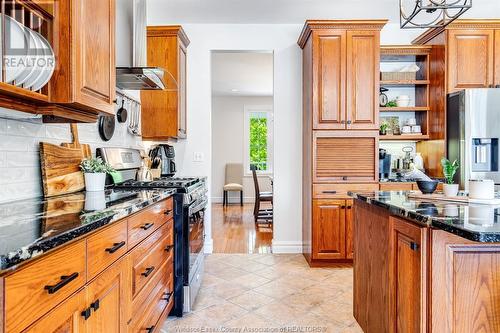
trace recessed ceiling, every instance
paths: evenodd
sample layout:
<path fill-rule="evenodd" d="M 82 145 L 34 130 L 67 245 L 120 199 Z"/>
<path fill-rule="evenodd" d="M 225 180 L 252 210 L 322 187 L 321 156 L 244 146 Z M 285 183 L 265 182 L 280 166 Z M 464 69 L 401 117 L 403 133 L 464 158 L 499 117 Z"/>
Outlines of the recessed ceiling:
<path fill-rule="evenodd" d="M 212 94 L 216 96 L 273 96 L 273 54 L 270 52 L 223 52 L 220 51 L 212 53 Z"/>
<path fill-rule="evenodd" d="M 395 23 L 399 23 L 399 0 L 148 0 L 148 9 L 154 24 L 167 22 L 171 24 L 180 23 L 235 23 L 250 24 L 254 23 L 285 24 L 301 24 L 307 19 L 361 19 L 366 18 L 381 19 L 386 18 Z M 474 0 L 472 8 L 463 16 L 471 18 L 500 18 L 500 0 Z"/>

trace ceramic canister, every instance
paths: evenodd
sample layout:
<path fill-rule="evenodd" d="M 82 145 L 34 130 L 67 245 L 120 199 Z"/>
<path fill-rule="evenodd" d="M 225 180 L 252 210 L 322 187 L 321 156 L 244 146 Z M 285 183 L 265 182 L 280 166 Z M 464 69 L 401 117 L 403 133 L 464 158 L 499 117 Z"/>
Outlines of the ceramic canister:
<path fill-rule="evenodd" d="M 468 184 L 469 194 L 469 198 L 474 199 L 481 199 L 485 200 L 490 199 L 495 199 L 494 180 L 469 180 Z"/>

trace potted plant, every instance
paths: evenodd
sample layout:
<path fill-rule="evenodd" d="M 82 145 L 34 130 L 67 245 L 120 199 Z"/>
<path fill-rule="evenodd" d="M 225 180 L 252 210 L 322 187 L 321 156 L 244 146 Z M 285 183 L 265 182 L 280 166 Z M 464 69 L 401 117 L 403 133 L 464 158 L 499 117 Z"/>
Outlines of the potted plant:
<path fill-rule="evenodd" d="M 387 134 L 387 130 L 389 126 L 390 125 L 386 122 L 382 122 L 380 125 L 379 132 L 380 135 L 385 135 Z"/>
<path fill-rule="evenodd" d="M 459 184 L 454 184 L 454 177 L 459 167 L 459 163 L 456 159 L 453 163 L 446 158 L 442 158 L 441 163 L 443 171 L 443 174 L 445 178 L 446 182 L 443 186 L 443 192 L 446 197 L 453 197 L 458 195 L 459 188 Z"/>
<path fill-rule="evenodd" d="M 85 182 L 86 191 L 104 191 L 106 175 L 115 171 L 110 165 L 106 163 L 99 157 L 97 158 L 87 158 L 83 160 L 80 164 L 80 169 L 84 172 Z"/>

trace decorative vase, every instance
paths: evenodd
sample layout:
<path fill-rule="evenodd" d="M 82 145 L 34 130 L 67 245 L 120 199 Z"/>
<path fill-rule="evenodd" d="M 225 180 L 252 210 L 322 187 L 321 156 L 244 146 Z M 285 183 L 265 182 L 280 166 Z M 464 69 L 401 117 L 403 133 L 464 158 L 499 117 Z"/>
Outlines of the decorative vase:
<path fill-rule="evenodd" d="M 85 185 L 86 191 L 92 192 L 95 191 L 104 191 L 105 185 L 106 173 L 86 173 L 84 174 L 85 180 Z"/>
<path fill-rule="evenodd" d="M 458 195 L 459 188 L 459 184 L 443 184 L 443 191 L 445 196 L 448 197 L 454 197 Z"/>

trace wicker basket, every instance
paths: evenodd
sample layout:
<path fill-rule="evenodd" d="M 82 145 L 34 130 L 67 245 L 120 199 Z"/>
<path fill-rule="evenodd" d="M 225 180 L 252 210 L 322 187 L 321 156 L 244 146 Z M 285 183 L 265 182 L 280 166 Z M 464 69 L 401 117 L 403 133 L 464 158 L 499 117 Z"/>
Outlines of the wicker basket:
<path fill-rule="evenodd" d="M 381 80 L 384 81 L 395 81 L 412 80 L 416 80 L 416 72 L 381 72 Z"/>

